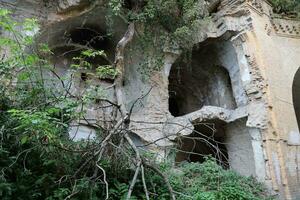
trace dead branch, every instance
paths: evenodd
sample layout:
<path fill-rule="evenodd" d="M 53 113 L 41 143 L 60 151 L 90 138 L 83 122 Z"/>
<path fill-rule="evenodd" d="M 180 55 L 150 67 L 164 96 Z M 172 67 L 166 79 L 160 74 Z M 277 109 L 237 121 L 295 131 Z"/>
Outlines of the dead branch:
<path fill-rule="evenodd" d="M 103 175 L 103 180 L 105 184 L 106 192 L 106 196 L 105 200 L 107 200 L 109 197 L 109 187 L 108 183 L 106 179 L 106 173 L 104 169 L 98 164 L 97 163 L 96 161 L 96 166 L 102 171 Z"/>
<path fill-rule="evenodd" d="M 127 141 L 134 151 L 136 155 L 137 165 L 135 173 L 130 186 L 128 191 L 126 200 L 129 200 L 131 196 L 131 194 L 136 183 L 139 172 L 141 167 L 142 161 L 139 151 L 134 143 L 129 136 L 127 132 L 126 132 L 124 136 Z"/>
<path fill-rule="evenodd" d="M 144 167 L 145 166 L 141 165 L 141 169 L 142 179 L 144 190 L 146 197 L 147 200 L 150 200 L 149 195 L 149 194 L 146 183 L 145 178 Z"/>

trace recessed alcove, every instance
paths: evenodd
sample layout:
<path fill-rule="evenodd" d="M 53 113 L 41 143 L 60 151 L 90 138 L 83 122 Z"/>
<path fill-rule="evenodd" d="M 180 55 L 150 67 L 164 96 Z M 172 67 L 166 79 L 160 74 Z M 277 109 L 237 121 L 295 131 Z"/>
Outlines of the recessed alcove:
<path fill-rule="evenodd" d="M 219 120 L 212 120 L 203 122 L 194 125 L 194 132 L 188 136 L 183 136 L 177 139 L 177 146 L 178 152 L 177 152 L 175 161 L 178 163 L 183 161 L 194 162 L 204 162 L 206 156 L 211 156 L 215 158 L 219 164 L 225 168 L 229 168 L 228 159 L 228 154 L 227 149 L 225 145 L 225 129 L 226 123 Z"/>
<path fill-rule="evenodd" d="M 199 46 L 198 48 L 193 48 L 192 52 L 187 55 L 181 56 L 172 66 L 169 77 L 169 111 L 174 116 L 181 116 L 200 109 L 205 105 L 216 106 L 228 109 L 234 109 L 237 107 L 233 93 L 230 76 L 228 70 L 224 67 L 225 63 L 220 58 L 221 51 L 214 42 L 209 42 Z"/>
<path fill-rule="evenodd" d="M 106 32 L 106 31 L 97 26 L 89 24 L 85 24 L 84 26 L 79 26 L 71 27 L 67 30 L 63 36 L 63 41 L 58 44 L 52 45 L 53 49 L 52 50 L 54 54 L 52 61 L 53 64 L 58 67 L 58 70 L 66 71 L 70 69 L 73 64 L 78 64 L 83 61 L 72 58 L 78 57 L 82 57 L 81 52 L 89 49 L 98 50 L 103 50 L 106 56 L 95 56 L 91 57 L 85 56 L 84 59 L 87 62 L 91 64 L 91 66 L 84 69 L 77 70 L 79 74 L 79 81 L 84 82 L 93 79 L 92 75 L 97 67 L 107 65 L 111 65 L 113 61 L 114 55 L 114 44 L 113 42 Z M 106 78 L 108 79 L 100 79 L 103 81 L 110 82 L 113 80 Z"/>
<path fill-rule="evenodd" d="M 172 66 L 169 77 L 169 112 L 176 117 L 182 116 L 200 110 L 205 106 L 213 106 L 227 109 L 233 112 L 238 107 L 244 107 L 247 103 L 247 98 L 242 85 L 238 57 L 235 49 L 230 41 L 220 39 L 208 40 L 194 47 L 190 53 L 180 56 Z M 177 150 L 175 161 L 177 163 L 184 161 L 193 162 L 203 162 L 206 156 L 213 156 L 221 166 L 226 169 L 230 168 L 244 175 L 255 175 L 254 156 L 252 134 L 259 135 L 259 132 L 246 126 L 247 118 L 242 118 L 229 123 L 222 121 L 220 118 L 206 119 L 204 115 L 197 120 L 190 122 L 194 125 L 194 130 L 189 136 L 179 136 L 176 141 L 177 146 Z"/>
<path fill-rule="evenodd" d="M 177 147 L 177 151 L 175 159 L 175 163 L 179 163 L 184 161 L 191 162 L 201 162 L 205 161 L 205 157 L 210 156 L 216 159 L 217 163 L 225 169 L 232 169 L 241 174 L 247 176 L 255 176 L 255 159 L 252 136 L 257 138 L 259 134 L 257 129 L 246 127 L 246 118 L 244 118 L 230 123 L 226 123 L 220 120 L 206 120 L 200 123 L 194 124 L 194 130 L 190 135 L 178 137 L 176 141 Z M 258 141 L 254 141 L 255 144 Z"/>

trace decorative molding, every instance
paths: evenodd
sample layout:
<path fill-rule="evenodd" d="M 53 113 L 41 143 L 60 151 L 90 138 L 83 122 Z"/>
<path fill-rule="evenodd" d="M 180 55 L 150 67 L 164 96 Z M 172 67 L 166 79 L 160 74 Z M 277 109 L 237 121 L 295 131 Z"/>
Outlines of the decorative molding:
<path fill-rule="evenodd" d="M 265 16 L 269 19 L 270 23 L 266 23 L 265 29 L 268 35 L 271 35 L 272 29 L 277 36 L 293 38 L 300 38 L 300 20 L 275 17 L 273 15 L 272 9 L 272 5 L 266 0 L 225 0 L 221 2 L 219 16 L 225 17 L 225 22 L 227 17 L 248 17 L 247 20 L 251 31 L 251 24 L 252 18 L 250 10 L 256 13 L 261 16 Z M 225 23 L 229 28 L 231 24 Z"/>
<path fill-rule="evenodd" d="M 247 5 L 259 14 L 261 15 L 265 13 L 264 8 L 263 10 L 262 0 L 247 0 Z"/>
<path fill-rule="evenodd" d="M 285 37 L 300 38 L 300 21 L 296 20 L 290 20 L 279 18 L 272 18 L 271 20 L 271 24 L 276 34 L 279 36 Z"/>

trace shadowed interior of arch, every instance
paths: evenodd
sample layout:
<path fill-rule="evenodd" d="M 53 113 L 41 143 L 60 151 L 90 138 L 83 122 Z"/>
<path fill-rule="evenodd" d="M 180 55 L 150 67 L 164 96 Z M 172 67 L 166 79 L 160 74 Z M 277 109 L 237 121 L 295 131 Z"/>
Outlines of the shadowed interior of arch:
<path fill-rule="evenodd" d="M 296 116 L 297 119 L 298 127 L 300 127 L 300 68 L 299 68 L 296 73 L 294 77 L 292 89 L 293 99 L 293 103 Z"/>
<path fill-rule="evenodd" d="M 171 69 L 169 77 L 169 111 L 175 117 L 184 115 L 191 112 L 199 110 L 204 106 L 216 106 L 228 109 L 233 109 L 237 107 L 233 94 L 229 72 L 222 66 L 222 62 L 218 55 L 222 53 L 213 42 L 199 48 L 194 48 L 190 55 L 183 55 L 174 63 Z"/>

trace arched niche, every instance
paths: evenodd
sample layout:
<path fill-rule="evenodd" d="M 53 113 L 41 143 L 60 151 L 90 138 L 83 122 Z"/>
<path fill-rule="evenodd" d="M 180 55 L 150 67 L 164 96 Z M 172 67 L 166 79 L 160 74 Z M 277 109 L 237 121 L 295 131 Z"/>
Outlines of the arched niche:
<path fill-rule="evenodd" d="M 299 68 L 296 73 L 294 77 L 292 89 L 293 99 L 293 103 L 296 116 L 298 125 L 299 128 L 300 124 L 300 68 Z"/>
<path fill-rule="evenodd" d="M 223 41 L 216 40 L 208 41 L 197 47 L 194 47 L 191 52 L 180 56 L 172 66 L 169 77 L 169 84 L 168 88 L 169 92 L 169 112 L 175 117 L 181 116 L 198 110 L 205 106 L 216 106 L 228 109 L 235 109 L 237 106 L 235 97 L 233 93 L 232 82 L 229 71 L 225 66 L 230 65 L 234 65 L 234 63 L 228 63 L 228 60 L 236 60 L 235 55 L 226 59 L 223 58 L 229 49 L 220 49 L 218 43 Z"/>

